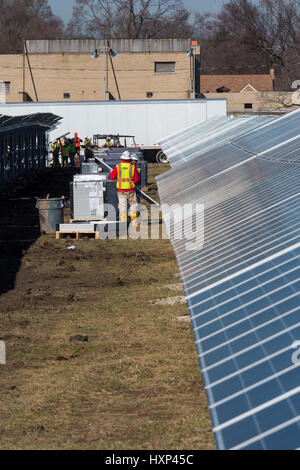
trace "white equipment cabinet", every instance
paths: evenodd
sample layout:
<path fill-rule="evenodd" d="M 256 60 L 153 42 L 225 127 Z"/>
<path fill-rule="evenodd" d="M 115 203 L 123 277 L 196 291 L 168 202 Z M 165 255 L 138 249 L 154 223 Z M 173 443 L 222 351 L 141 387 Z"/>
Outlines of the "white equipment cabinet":
<path fill-rule="evenodd" d="M 105 189 L 104 181 L 107 180 L 107 174 L 98 175 L 94 174 L 92 175 L 75 175 L 72 183 L 71 184 L 71 195 L 72 219 L 78 220 L 104 218 L 104 205 L 105 201 L 104 196 Z"/>

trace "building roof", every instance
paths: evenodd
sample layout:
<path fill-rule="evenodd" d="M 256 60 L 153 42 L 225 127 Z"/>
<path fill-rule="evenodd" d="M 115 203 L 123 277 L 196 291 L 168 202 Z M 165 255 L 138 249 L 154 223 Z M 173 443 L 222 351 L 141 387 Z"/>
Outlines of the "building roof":
<path fill-rule="evenodd" d="M 110 47 L 120 53 L 165 52 L 185 52 L 191 48 L 191 39 L 109 39 Z M 27 47 L 30 54 L 65 53 L 91 53 L 96 49 L 100 50 L 107 47 L 107 39 L 62 39 L 60 40 L 26 40 Z"/>
<path fill-rule="evenodd" d="M 201 85 L 201 93 L 216 93 L 220 89 L 224 88 L 229 89 L 231 93 L 241 93 L 239 92 L 244 91 L 249 87 L 254 89 L 253 92 L 262 92 L 273 91 L 273 83 L 274 75 L 271 70 L 270 74 L 236 75 L 201 75 L 200 81 Z"/>

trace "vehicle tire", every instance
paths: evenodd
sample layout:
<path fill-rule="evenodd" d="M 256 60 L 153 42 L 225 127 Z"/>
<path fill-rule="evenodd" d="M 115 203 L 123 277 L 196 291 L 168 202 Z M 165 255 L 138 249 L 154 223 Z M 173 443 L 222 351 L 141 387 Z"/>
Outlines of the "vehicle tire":
<path fill-rule="evenodd" d="M 162 152 L 164 151 L 159 151 L 156 156 L 156 159 L 158 163 L 166 164 L 169 163 L 167 156 Z"/>

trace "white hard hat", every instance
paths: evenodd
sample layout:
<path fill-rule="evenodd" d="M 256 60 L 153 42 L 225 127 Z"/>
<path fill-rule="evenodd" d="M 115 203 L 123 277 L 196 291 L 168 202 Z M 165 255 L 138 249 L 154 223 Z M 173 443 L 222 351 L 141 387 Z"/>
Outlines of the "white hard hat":
<path fill-rule="evenodd" d="M 131 157 L 131 159 L 135 161 L 139 161 L 139 159 L 136 154 L 132 154 Z"/>
<path fill-rule="evenodd" d="M 128 151 L 125 151 L 121 156 L 121 160 L 131 160 L 131 157 Z"/>

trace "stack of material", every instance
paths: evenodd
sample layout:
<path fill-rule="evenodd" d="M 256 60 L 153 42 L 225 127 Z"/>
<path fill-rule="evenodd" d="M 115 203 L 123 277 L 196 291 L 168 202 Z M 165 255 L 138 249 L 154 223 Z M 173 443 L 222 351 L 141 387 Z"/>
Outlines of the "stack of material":
<path fill-rule="evenodd" d="M 92 235 L 92 237 L 98 240 L 110 238 L 113 239 L 122 236 L 127 235 L 127 223 L 121 222 L 115 220 L 111 221 L 103 220 L 105 221 L 97 221 L 83 222 L 64 224 L 60 224 L 59 228 L 59 232 L 56 233 L 56 238 L 59 239 L 65 238 L 67 236 L 71 236 L 79 239 L 83 237 Z"/>

